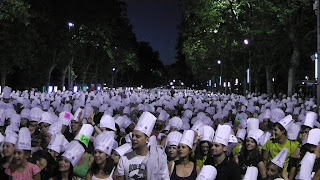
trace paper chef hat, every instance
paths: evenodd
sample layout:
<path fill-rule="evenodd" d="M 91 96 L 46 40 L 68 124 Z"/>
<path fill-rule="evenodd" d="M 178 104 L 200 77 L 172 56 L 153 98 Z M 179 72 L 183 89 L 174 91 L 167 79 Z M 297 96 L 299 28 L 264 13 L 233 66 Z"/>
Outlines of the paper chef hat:
<path fill-rule="evenodd" d="M 196 179 L 197 180 L 214 180 L 216 179 L 217 171 L 215 167 L 210 165 L 204 165 L 201 170 L 199 174 Z"/>
<path fill-rule="evenodd" d="M 45 123 L 52 124 L 53 120 L 53 116 L 48 112 L 44 112 L 41 117 L 41 119 L 39 123 Z"/>
<path fill-rule="evenodd" d="M 258 175 L 258 171 L 257 167 L 251 166 L 253 167 L 248 167 L 246 171 L 246 173 L 243 179 L 244 180 L 257 180 Z"/>
<path fill-rule="evenodd" d="M 298 136 L 300 132 L 301 126 L 299 124 L 295 123 L 293 123 L 287 133 L 287 138 L 290 140 L 297 140 Z"/>
<path fill-rule="evenodd" d="M 215 133 L 215 135 L 213 141 L 214 142 L 222 144 L 226 146 L 228 146 L 228 143 L 231 132 L 231 127 L 228 125 L 218 125 L 218 127 Z"/>
<path fill-rule="evenodd" d="M 176 127 L 179 131 L 181 129 L 182 123 L 183 123 L 181 118 L 177 117 L 174 117 L 170 119 L 169 122 L 169 126 L 172 127 Z"/>
<path fill-rule="evenodd" d="M 72 120 L 78 122 L 82 120 L 81 117 L 82 116 L 83 118 L 83 109 L 79 107 L 78 107 L 75 113 L 74 112 L 74 117 L 73 115 Z"/>
<path fill-rule="evenodd" d="M 271 133 L 269 132 L 265 132 L 260 138 L 260 146 L 264 146 L 269 139 L 270 139 L 271 135 Z"/>
<path fill-rule="evenodd" d="M 52 136 L 50 142 L 47 147 L 47 148 L 52 150 L 58 153 L 62 152 L 63 151 L 62 149 L 64 148 L 62 148 L 64 141 L 65 143 L 65 139 L 64 134 L 63 136 L 60 132 L 60 134 L 56 134 Z"/>
<path fill-rule="evenodd" d="M 78 140 L 88 147 L 90 139 L 94 130 L 93 126 L 89 124 L 83 124 L 79 132 L 74 139 L 77 140 Z"/>
<path fill-rule="evenodd" d="M 109 136 L 107 133 L 103 133 L 99 134 L 95 139 L 94 142 L 94 148 L 95 150 L 99 150 L 105 153 L 110 156 L 111 154 L 112 149 L 114 142 L 114 138 Z"/>
<path fill-rule="evenodd" d="M 257 145 L 259 145 L 260 139 L 260 138 L 263 134 L 263 131 L 259 129 L 252 129 L 254 130 L 250 130 L 248 134 L 248 138 L 252 138 L 256 141 Z"/>
<path fill-rule="evenodd" d="M 13 131 L 7 131 L 5 135 L 4 143 L 5 142 L 6 142 L 10 143 L 14 145 L 16 144 L 18 138 L 18 134 Z"/>
<path fill-rule="evenodd" d="M 6 86 L 3 88 L 3 98 L 6 99 L 10 99 L 11 92 L 12 90 L 10 87 Z"/>
<path fill-rule="evenodd" d="M 178 146 L 179 143 L 182 137 L 182 134 L 181 133 L 177 131 L 172 131 L 174 132 L 170 132 L 167 137 L 167 146 L 169 146 L 173 145 Z"/>
<path fill-rule="evenodd" d="M 285 160 L 287 156 L 288 150 L 287 148 L 283 148 L 285 149 L 281 149 L 283 150 L 281 151 L 270 161 L 279 167 L 282 168 L 284 167 Z"/>
<path fill-rule="evenodd" d="M 115 125 L 115 121 L 113 117 L 109 115 L 106 114 L 102 116 L 100 122 L 100 128 L 107 128 L 111 129 L 115 131 L 116 130 Z"/>
<path fill-rule="evenodd" d="M 156 121 L 156 117 L 149 112 L 146 111 L 142 113 L 142 114 L 139 118 L 138 122 L 134 129 L 135 130 L 137 130 L 143 132 L 146 136 L 150 137 L 151 134 L 154 127 Z"/>
<path fill-rule="evenodd" d="M 71 163 L 74 168 L 82 156 L 84 154 L 85 150 L 81 144 L 77 141 L 71 141 L 66 150 L 62 155 L 64 157 L 68 159 Z"/>
<path fill-rule="evenodd" d="M 69 126 L 71 123 L 71 119 L 72 121 L 73 115 L 69 112 L 64 111 L 60 113 L 59 116 L 59 121 L 60 121 L 62 125 Z"/>
<path fill-rule="evenodd" d="M 203 133 L 201 138 L 200 141 L 210 141 L 208 142 L 212 143 L 214 135 L 214 129 L 212 127 L 208 126 L 204 125 L 206 126 L 201 127 L 203 128 Z"/>
<path fill-rule="evenodd" d="M 39 107 L 35 107 L 31 109 L 30 114 L 30 121 L 34 121 L 39 122 L 41 119 L 43 113 L 42 109 L 38 108 Z"/>
<path fill-rule="evenodd" d="M 285 113 L 281 109 L 277 108 L 278 109 L 272 109 L 270 115 L 270 120 L 274 123 L 278 122 L 280 120 L 285 117 Z"/>
<path fill-rule="evenodd" d="M 307 141 L 306 143 L 311 144 L 317 146 L 318 146 L 318 145 L 320 141 L 320 129 L 316 128 L 315 129 L 311 129 L 309 132 L 308 136 Z"/>
<path fill-rule="evenodd" d="M 184 144 L 191 148 L 192 150 L 194 139 L 194 131 L 190 130 L 185 130 L 183 134 L 179 144 Z"/>
<path fill-rule="evenodd" d="M 311 128 L 315 127 L 314 126 L 314 124 L 317 119 L 317 115 L 318 116 L 315 112 L 312 112 L 310 111 L 306 113 L 306 115 L 305 120 L 303 125 L 307 126 Z"/>
<path fill-rule="evenodd" d="M 287 132 L 288 132 L 288 131 L 294 122 L 294 120 L 293 120 L 291 115 L 287 115 L 287 116 L 280 120 L 279 123 L 280 124 L 285 128 Z"/>
<path fill-rule="evenodd" d="M 31 136 L 30 132 L 28 128 L 23 127 L 23 128 L 20 129 L 17 142 L 15 145 L 15 149 L 24 150 L 31 150 Z"/>
<path fill-rule="evenodd" d="M 242 139 L 242 142 L 245 138 L 246 134 L 246 129 L 238 129 L 236 136 L 238 138 Z"/>
<path fill-rule="evenodd" d="M 308 152 L 307 152 L 303 158 L 300 163 L 301 164 L 299 173 L 298 174 L 295 179 L 298 180 L 310 180 L 313 178 L 311 177 L 314 164 L 316 157 L 316 155 L 312 153 Z"/>
<path fill-rule="evenodd" d="M 60 123 L 59 121 L 57 122 L 52 123 L 49 127 L 48 132 L 49 133 L 52 135 L 56 134 L 61 133 L 62 127 L 61 121 Z"/>
<path fill-rule="evenodd" d="M 122 145 L 115 149 L 116 152 L 121 156 L 122 156 L 128 152 L 131 152 L 132 151 L 132 147 L 131 143 L 126 143 Z"/>
<path fill-rule="evenodd" d="M 259 129 L 259 119 L 254 118 L 250 118 L 248 119 L 247 120 L 247 132 L 249 132 L 251 130 L 255 129 Z"/>

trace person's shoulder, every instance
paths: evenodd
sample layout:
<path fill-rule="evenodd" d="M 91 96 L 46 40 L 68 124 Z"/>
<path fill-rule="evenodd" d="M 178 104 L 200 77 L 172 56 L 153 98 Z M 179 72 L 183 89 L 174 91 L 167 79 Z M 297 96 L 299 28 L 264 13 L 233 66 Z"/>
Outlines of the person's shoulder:
<path fill-rule="evenodd" d="M 130 151 L 132 152 L 128 152 L 124 154 L 121 158 L 122 158 L 130 160 L 135 157 L 136 157 L 137 153 L 136 155 L 135 151 Z"/>

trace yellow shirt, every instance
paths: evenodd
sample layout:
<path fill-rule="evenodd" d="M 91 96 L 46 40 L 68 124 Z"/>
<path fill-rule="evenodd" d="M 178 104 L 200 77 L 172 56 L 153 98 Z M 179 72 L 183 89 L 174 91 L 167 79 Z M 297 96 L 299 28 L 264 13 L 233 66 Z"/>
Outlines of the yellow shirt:
<path fill-rule="evenodd" d="M 270 162 L 282 149 L 286 148 L 288 149 L 288 153 L 284 164 L 284 170 L 287 176 L 288 174 L 287 169 L 290 157 L 292 156 L 296 149 L 299 145 L 299 143 L 298 141 L 294 141 L 286 140 L 286 142 L 282 145 L 276 142 L 274 142 L 274 139 L 269 139 L 266 144 L 263 146 L 263 150 L 269 152 L 269 157 L 268 162 Z"/>

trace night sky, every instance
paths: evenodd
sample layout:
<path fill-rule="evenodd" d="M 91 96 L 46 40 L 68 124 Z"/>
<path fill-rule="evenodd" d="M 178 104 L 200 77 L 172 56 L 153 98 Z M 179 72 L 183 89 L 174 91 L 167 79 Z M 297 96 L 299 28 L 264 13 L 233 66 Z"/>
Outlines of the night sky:
<path fill-rule="evenodd" d="M 178 31 L 177 27 L 181 21 L 182 16 L 182 11 L 179 5 L 179 0 L 124 0 L 128 6 L 128 16 L 136 34 L 138 41 L 146 41 L 150 43 L 154 50 L 159 51 L 160 55 L 160 59 L 164 65 L 168 65 L 174 63 L 175 61 L 176 52 L 175 48 L 178 36 Z"/>

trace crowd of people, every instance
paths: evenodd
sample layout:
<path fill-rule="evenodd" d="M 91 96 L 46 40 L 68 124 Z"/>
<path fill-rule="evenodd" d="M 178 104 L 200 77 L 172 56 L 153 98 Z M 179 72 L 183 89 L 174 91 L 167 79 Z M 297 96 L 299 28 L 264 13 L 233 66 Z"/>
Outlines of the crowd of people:
<path fill-rule="evenodd" d="M 269 97 L 265 94 L 250 93 L 246 95 L 212 93 L 205 90 L 187 90 L 143 89 L 129 90 L 121 88 L 101 91 L 82 92 L 63 91 L 44 93 L 33 91 L 14 91 L 6 86 L 1 94 L 0 109 L 0 140 L 1 144 L 0 179 L 27 180 L 74 180 L 78 179 L 93 180 L 113 179 L 120 180 L 181 180 L 268 180 L 279 179 L 320 180 L 320 133 L 317 108 L 313 98 L 302 98 L 295 94 L 289 97 L 283 94 L 276 95 Z"/>

